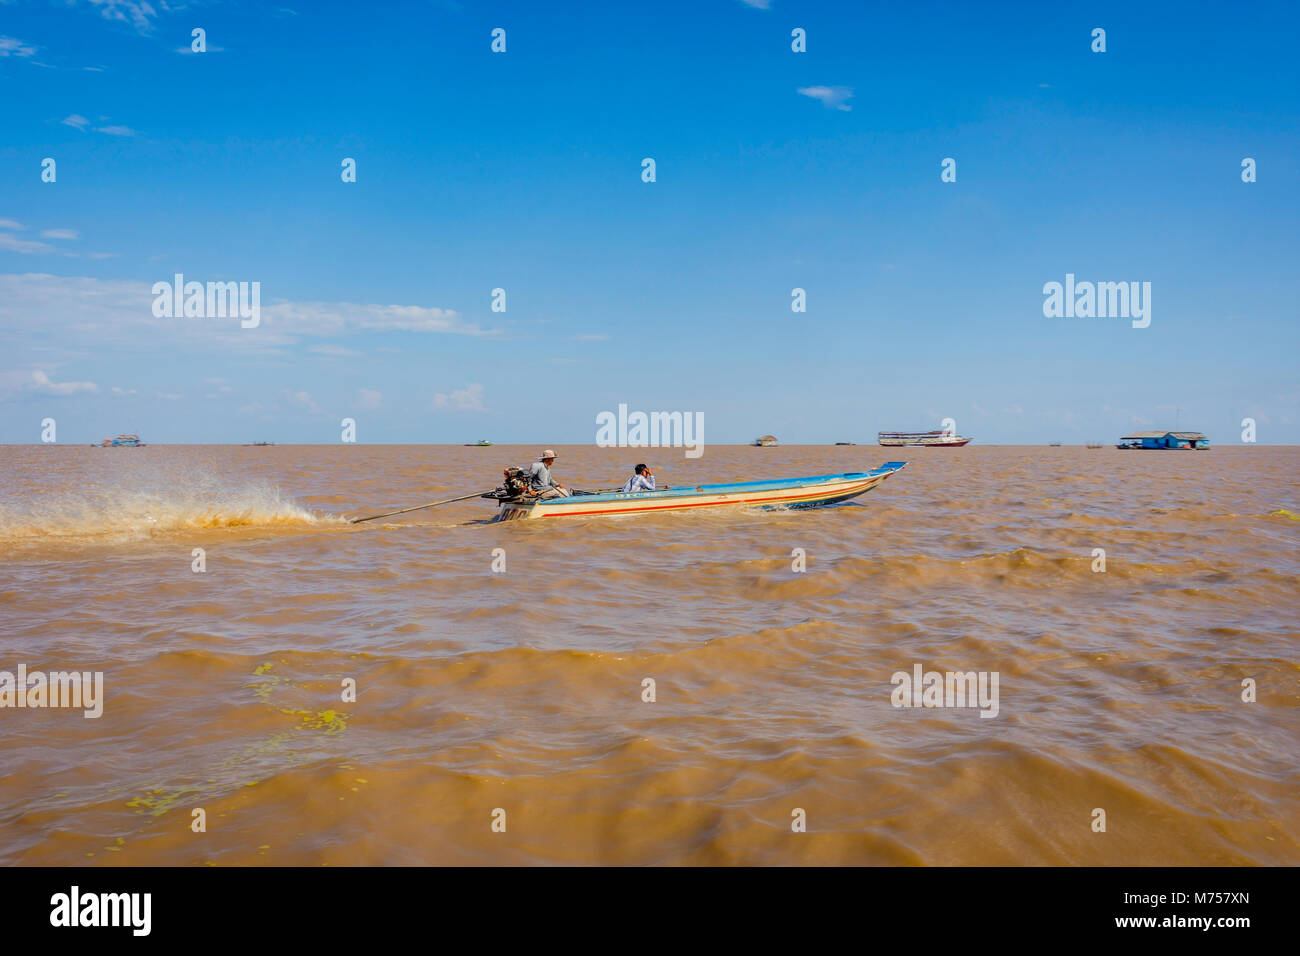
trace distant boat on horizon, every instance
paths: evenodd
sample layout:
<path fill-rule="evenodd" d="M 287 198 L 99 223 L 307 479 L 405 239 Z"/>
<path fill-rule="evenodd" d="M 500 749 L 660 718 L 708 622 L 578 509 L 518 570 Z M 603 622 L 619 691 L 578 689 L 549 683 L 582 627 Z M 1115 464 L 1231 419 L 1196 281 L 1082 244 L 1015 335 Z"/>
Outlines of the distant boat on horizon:
<path fill-rule="evenodd" d="M 943 447 L 962 447 L 970 442 L 973 438 L 960 436 L 954 433 L 940 430 L 924 432 L 878 432 L 878 441 L 880 445 L 892 447 L 905 446 Z"/>
<path fill-rule="evenodd" d="M 465 443 L 464 447 L 488 447 L 494 444 L 488 440 L 479 440 L 478 442 L 472 443 Z"/>
<path fill-rule="evenodd" d="M 122 434 L 114 438 L 104 438 L 98 446 L 92 445 L 92 447 L 143 447 L 144 443 L 140 439 L 138 435 L 132 434 Z"/>
<path fill-rule="evenodd" d="M 776 446 L 778 442 L 774 436 L 770 435 L 765 435 L 755 439 L 754 441 L 750 443 L 753 446 L 762 446 L 760 447 Z"/>

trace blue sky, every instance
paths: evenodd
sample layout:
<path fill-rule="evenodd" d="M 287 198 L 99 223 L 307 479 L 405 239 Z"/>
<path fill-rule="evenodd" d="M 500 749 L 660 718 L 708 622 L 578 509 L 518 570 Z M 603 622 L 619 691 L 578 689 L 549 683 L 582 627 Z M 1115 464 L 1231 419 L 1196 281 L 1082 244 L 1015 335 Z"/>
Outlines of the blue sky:
<path fill-rule="evenodd" d="M 770 432 L 787 442 L 872 441 L 878 429 L 937 428 L 945 416 L 982 444 L 1109 441 L 1134 428 L 1180 424 L 1236 444 L 1244 416 L 1256 418 L 1261 443 L 1300 442 L 1300 389 L 1296 373 L 1300 123 L 1295 5 L 1081 4 L 880 4 L 721 0 L 644 4 L 570 3 L 207 4 L 8 0 L 0 13 L 0 443 L 39 441 L 41 418 L 54 417 L 63 443 L 137 430 L 151 442 L 337 442 L 340 418 L 355 417 L 359 442 L 592 442 L 601 410 L 703 411 L 706 442 L 740 442 Z M 196 281 L 260 281 L 263 321 L 154 319 L 150 286 L 179 272 Z M 1081 280 L 1151 282 L 1151 326 L 1135 330 L 1126 318 L 1044 318 L 1042 286 L 1070 273 Z M 190 53 L 192 28 L 205 29 L 208 53 Z M 357 183 L 340 181 L 342 158 L 357 160 Z M 792 288 L 807 290 L 807 313 L 791 312 Z M 1256 159 L 1258 182 L 1241 182 L 1242 158 Z M 957 182 L 940 182 L 943 158 L 957 160 Z M 808 53 L 791 52 L 793 28 L 806 30 Z M 489 50 L 494 27 L 506 29 L 506 53 Z M 492 289 L 506 289 L 506 313 L 490 311 Z M 41 182 L 43 158 L 56 159 L 57 182 Z M 1091 52 L 1093 28 L 1106 29 L 1106 53 Z M 642 158 L 655 158 L 657 182 L 642 182 Z"/>

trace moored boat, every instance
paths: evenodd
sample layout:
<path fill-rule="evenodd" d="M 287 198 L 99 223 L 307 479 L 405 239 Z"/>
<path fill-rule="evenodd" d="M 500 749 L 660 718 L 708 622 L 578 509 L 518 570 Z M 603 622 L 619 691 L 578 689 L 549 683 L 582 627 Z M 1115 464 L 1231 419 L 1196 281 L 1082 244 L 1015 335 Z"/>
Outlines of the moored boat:
<path fill-rule="evenodd" d="M 881 446 L 891 447 L 910 446 L 941 447 L 961 447 L 969 443 L 973 439 L 950 432 L 940 430 L 924 432 L 887 432 L 883 431 L 878 433 L 878 441 Z"/>
<path fill-rule="evenodd" d="M 892 461 L 869 472 L 832 474 L 760 481 L 701 485 L 632 493 L 604 492 L 546 499 L 527 496 L 502 497 L 500 491 L 482 495 L 500 501 L 499 521 L 528 519 L 652 513 L 732 505 L 741 505 L 766 509 L 816 507 L 850 500 L 872 489 L 905 466 L 906 462 Z"/>

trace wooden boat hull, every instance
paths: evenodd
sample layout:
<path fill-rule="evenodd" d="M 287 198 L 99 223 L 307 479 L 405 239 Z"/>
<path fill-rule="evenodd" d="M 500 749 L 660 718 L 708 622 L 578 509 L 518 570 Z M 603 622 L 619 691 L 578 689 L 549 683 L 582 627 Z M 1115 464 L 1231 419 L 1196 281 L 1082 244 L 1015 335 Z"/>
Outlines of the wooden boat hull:
<path fill-rule="evenodd" d="M 768 509 L 817 507 L 850 500 L 870 490 L 904 467 L 907 462 L 889 462 L 869 473 L 848 473 L 766 481 L 707 485 L 649 492 L 595 494 L 529 501 L 503 500 L 496 521 L 550 518 L 642 514 L 738 505 Z"/>

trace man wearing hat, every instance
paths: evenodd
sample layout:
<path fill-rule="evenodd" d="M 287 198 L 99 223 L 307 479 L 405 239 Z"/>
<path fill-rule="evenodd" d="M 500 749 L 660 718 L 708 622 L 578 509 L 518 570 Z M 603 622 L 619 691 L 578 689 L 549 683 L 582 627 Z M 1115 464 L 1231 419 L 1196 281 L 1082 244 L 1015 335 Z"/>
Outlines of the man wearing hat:
<path fill-rule="evenodd" d="M 531 491 L 535 493 L 541 498 L 545 499 L 568 496 L 569 492 L 553 478 L 549 470 L 556 457 L 555 452 L 550 449 L 544 449 L 540 456 L 531 466 L 529 474 L 529 486 Z"/>

